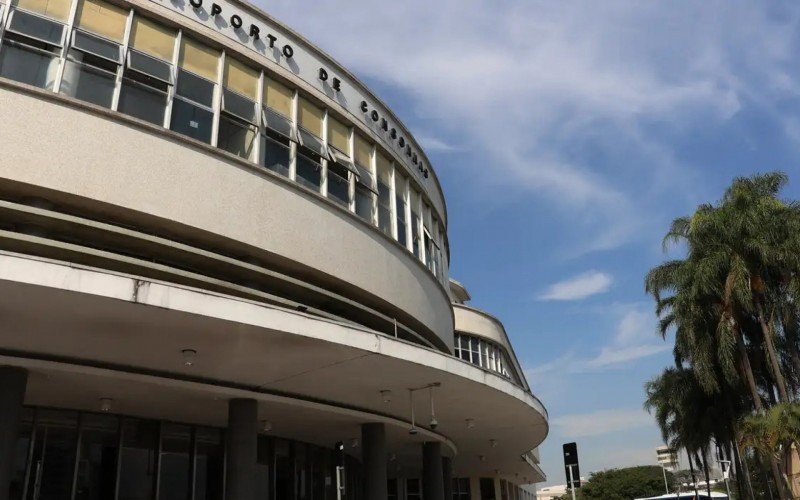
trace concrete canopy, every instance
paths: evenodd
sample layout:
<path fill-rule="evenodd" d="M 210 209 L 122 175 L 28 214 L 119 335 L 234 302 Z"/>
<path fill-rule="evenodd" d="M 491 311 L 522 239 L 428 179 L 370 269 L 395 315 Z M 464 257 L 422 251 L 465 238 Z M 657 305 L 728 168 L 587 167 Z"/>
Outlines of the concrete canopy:
<path fill-rule="evenodd" d="M 511 476 L 526 482 L 538 481 L 540 473 L 520 457 L 543 441 L 548 431 L 547 414 L 537 398 L 506 380 L 450 356 L 362 329 L 301 313 L 184 287 L 14 254 L 0 253 L 0 318 L 0 364 L 26 366 L 31 372 L 26 404 L 97 410 L 99 397 L 114 399 L 114 413 L 224 426 L 228 398 L 249 397 L 259 400 L 259 418 L 272 422 L 273 434 L 326 446 L 358 437 L 360 423 L 386 422 L 389 452 L 398 457 L 394 467 L 413 468 L 419 466 L 422 441 L 443 441 L 445 454 L 452 455 L 455 475 Z M 429 430 L 430 406 L 428 389 L 414 393 L 414 407 L 421 433 L 410 436 L 410 389 L 441 383 L 434 391 L 435 411 L 440 426 Z M 184 364 L 182 349 L 193 349 L 198 352 L 191 367 Z M 380 391 L 392 391 L 387 403 Z"/>

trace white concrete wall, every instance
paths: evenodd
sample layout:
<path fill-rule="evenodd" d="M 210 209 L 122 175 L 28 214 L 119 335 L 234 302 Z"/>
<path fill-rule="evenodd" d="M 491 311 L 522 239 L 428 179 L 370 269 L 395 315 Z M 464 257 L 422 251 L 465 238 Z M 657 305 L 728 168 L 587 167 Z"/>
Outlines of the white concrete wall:
<path fill-rule="evenodd" d="M 159 129 L 138 128 L 108 112 L 87 112 L 79 105 L 65 105 L 56 95 L 47 99 L 0 86 L 0 149 L 0 181 L 16 181 L 82 197 L 88 203 L 96 201 L 176 222 L 203 231 L 254 247 L 279 260 L 284 259 L 313 270 L 319 281 L 355 289 L 389 303 L 420 322 L 452 350 L 453 321 L 449 299 L 442 285 L 407 251 L 352 215 L 314 194 L 304 192 L 301 188 L 204 148 L 192 145 Z"/>

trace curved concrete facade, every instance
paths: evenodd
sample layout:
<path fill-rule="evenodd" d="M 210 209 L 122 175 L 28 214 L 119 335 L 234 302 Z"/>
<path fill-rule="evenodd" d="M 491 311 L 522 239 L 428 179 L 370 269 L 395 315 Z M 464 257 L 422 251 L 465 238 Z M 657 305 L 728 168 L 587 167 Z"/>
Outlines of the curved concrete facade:
<path fill-rule="evenodd" d="M 91 202 L 102 203 L 92 212 L 113 213 L 127 222 L 152 227 L 156 217 L 166 233 L 194 232 L 194 240 L 211 235 L 229 241 L 233 251 L 248 252 L 287 272 L 361 300 L 369 300 L 386 308 L 386 313 L 418 326 L 435 345 L 452 350 L 452 320 L 447 292 L 413 255 L 359 219 L 323 198 L 268 172 L 260 171 L 244 162 L 142 124 L 133 127 L 128 119 L 70 103 L 56 96 L 43 96 L 6 86 L 0 87 L 0 121 L 7 125 L 3 140 L 13 145 L 0 165 L 0 188 L 34 197 L 43 189 L 54 191 L 40 196 L 57 204 L 73 204 L 91 210 Z M 11 187 L 10 182 L 26 185 Z M 35 138 L 28 131 L 37 130 Z"/>

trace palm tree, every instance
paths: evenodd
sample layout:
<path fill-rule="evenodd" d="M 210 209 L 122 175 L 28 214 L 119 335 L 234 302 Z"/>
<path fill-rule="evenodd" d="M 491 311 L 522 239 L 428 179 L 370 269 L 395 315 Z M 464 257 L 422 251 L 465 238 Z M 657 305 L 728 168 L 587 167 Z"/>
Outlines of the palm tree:
<path fill-rule="evenodd" d="M 686 245 L 686 258 L 667 262 L 651 270 L 645 280 L 645 290 L 655 298 L 661 336 L 675 331 L 674 357 L 678 371 L 688 366 L 703 392 L 720 398 L 726 410 L 724 420 L 729 442 L 739 443 L 733 423 L 749 405 L 741 406 L 741 389 L 745 387 L 751 407 L 760 415 L 771 404 L 790 401 L 800 386 L 800 217 L 800 206 L 777 198 L 787 179 L 785 174 L 776 172 L 734 180 L 717 205 L 701 205 L 692 216 L 675 218 L 664 240 L 665 247 L 675 243 Z M 775 457 L 770 454 L 768 458 L 777 484 L 781 487 L 783 483 Z M 683 417 L 690 420 L 703 416 L 687 414 Z M 740 466 L 746 465 L 743 460 L 738 460 Z"/>
<path fill-rule="evenodd" d="M 688 455 L 693 474 L 692 456 L 697 464 L 702 464 L 709 497 L 710 493 L 709 473 L 706 457 L 713 437 L 724 439 L 728 436 L 721 436 L 716 422 L 725 418 L 716 397 L 704 391 L 691 370 L 680 368 L 668 368 L 659 376 L 647 383 L 645 387 L 647 397 L 644 408 L 654 413 L 665 443 L 676 449 L 684 449 Z"/>
<path fill-rule="evenodd" d="M 794 403 L 781 403 L 770 408 L 765 413 L 747 416 L 740 422 L 740 444 L 745 447 L 752 447 L 766 456 L 771 457 L 782 466 L 783 473 L 778 487 L 787 491 L 788 481 L 787 474 L 792 446 L 800 446 L 800 404 Z"/>

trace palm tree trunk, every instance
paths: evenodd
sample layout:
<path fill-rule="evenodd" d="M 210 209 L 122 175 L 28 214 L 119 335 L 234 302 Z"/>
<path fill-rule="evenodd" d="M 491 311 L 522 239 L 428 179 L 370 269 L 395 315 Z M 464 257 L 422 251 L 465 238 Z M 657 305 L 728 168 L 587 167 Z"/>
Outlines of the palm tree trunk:
<path fill-rule="evenodd" d="M 739 451 L 738 442 L 738 438 L 735 437 L 735 440 L 732 445 L 734 459 L 736 463 L 737 483 L 739 498 L 749 498 L 750 500 L 754 500 L 754 496 L 749 469 L 746 458 L 742 457 Z M 747 497 L 744 495 L 750 495 Z"/>
<path fill-rule="evenodd" d="M 761 297 L 754 295 L 754 300 L 767 352 L 769 360 L 778 390 L 781 402 L 788 402 L 789 399 L 785 381 L 778 360 L 778 358 L 771 332 L 765 317 Z"/>
<path fill-rule="evenodd" d="M 690 468 L 691 475 L 693 483 L 695 495 L 696 497 L 698 496 L 697 481 L 695 470 L 692 458 L 692 454 L 687 450 L 687 456 Z"/>
<path fill-rule="evenodd" d="M 744 373 L 745 378 L 752 397 L 754 406 L 757 412 L 761 413 L 764 409 L 762 401 L 758 391 L 747 351 L 745 347 L 738 321 L 733 327 L 737 328 L 736 341 L 741 369 Z"/>
<path fill-rule="evenodd" d="M 791 497 L 786 490 L 786 484 L 783 475 L 777 462 L 773 456 L 770 456 L 770 465 L 773 477 L 776 484 L 776 489 L 777 489 L 779 498 L 784 499 L 790 499 Z"/>
<path fill-rule="evenodd" d="M 704 471 L 704 475 L 706 483 L 706 489 L 709 499 L 711 498 L 711 492 L 710 479 L 708 465 L 705 450 L 701 450 L 700 453 L 701 453 L 702 463 Z"/>

